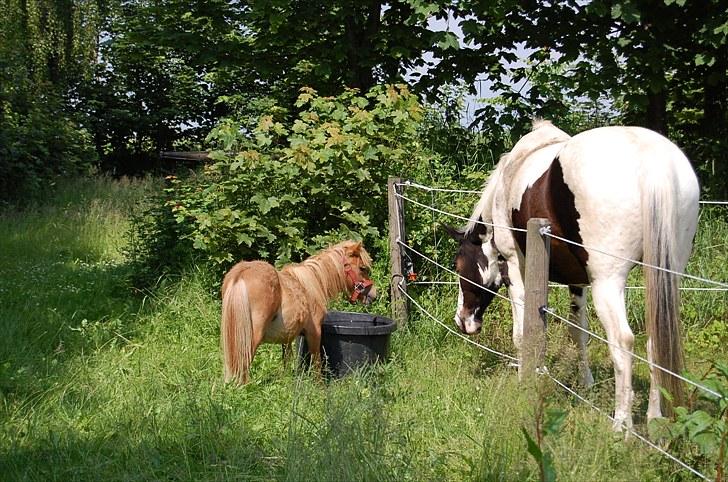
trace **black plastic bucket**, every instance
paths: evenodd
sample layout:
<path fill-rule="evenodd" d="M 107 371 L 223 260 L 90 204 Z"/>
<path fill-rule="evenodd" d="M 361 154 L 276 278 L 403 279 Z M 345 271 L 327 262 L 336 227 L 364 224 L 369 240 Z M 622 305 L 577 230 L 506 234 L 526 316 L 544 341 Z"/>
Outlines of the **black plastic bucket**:
<path fill-rule="evenodd" d="M 338 378 L 343 376 L 360 367 L 387 360 L 389 355 L 389 348 L 390 334 L 397 329 L 396 323 L 392 320 L 383 316 L 358 313 L 332 311 L 327 313 L 322 326 L 322 334 L 321 351 L 323 367 L 326 374 Z M 310 364 L 310 356 L 304 336 L 299 336 L 298 352 L 300 360 L 306 365 Z"/>

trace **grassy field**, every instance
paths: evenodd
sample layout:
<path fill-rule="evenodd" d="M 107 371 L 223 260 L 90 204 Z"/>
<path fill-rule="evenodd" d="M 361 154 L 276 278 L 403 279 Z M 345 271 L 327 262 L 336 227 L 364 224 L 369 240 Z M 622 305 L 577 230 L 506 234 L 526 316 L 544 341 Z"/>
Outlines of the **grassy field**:
<path fill-rule="evenodd" d="M 539 469 L 529 454 L 522 428 L 534 433 L 536 400 L 567 412 L 562 430 L 546 439 L 544 447 L 552 454 L 559 481 L 693 480 L 686 472 L 637 441 L 614 434 L 607 419 L 545 383 L 530 392 L 518 384 L 513 367 L 453 336 L 423 316 L 414 313 L 407 327 L 393 333 L 390 362 L 337 381 L 325 382 L 282 365 L 280 347 L 265 345 L 253 363 L 253 382 L 241 389 L 223 385 L 219 349 L 219 297 L 204 274 L 192 268 L 180 279 L 166 280 L 153 292 L 138 292 L 127 283 L 128 268 L 122 252 L 131 211 L 152 182 L 122 182 L 103 179 L 61 185 L 46 203 L 22 211 L 0 213 L 0 399 L 0 480 L 216 480 L 375 481 L 470 480 L 507 481 L 539 480 Z M 685 294 L 688 355 L 696 363 L 724 354 L 727 325 L 725 294 Z M 691 272 L 725 281 L 728 228 L 720 214 L 712 213 L 703 220 Z M 609 412 L 613 380 L 605 349 L 591 344 L 597 385 L 587 396 Z M 510 353 L 509 310 L 505 303 L 497 303 L 482 342 Z M 550 330 L 550 350 L 555 372 L 574 377 L 564 328 L 554 323 Z M 457 293 L 450 289 L 415 292 L 420 302 L 444 320 L 450 320 Z M 386 260 L 379 260 L 376 272 L 381 291 L 386 291 Z M 637 390 L 646 388 L 647 371 L 637 370 Z M 554 293 L 554 306 L 568 307 L 564 294 Z M 640 412 L 644 410 L 644 390 L 637 398 Z M 371 309 L 387 313 L 384 300 Z M 639 293 L 629 297 L 633 305 L 639 305 Z"/>

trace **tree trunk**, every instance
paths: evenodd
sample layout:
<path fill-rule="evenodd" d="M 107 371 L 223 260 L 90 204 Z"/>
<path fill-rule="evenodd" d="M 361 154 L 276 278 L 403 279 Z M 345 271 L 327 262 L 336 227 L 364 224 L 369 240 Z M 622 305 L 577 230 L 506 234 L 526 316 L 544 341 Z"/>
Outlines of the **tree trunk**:
<path fill-rule="evenodd" d="M 655 93 L 650 91 L 647 95 L 648 99 L 647 114 L 646 122 L 648 128 L 665 135 L 667 134 L 666 94 L 664 90 Z"/>
<path fill-rule="evenodd" d="M 728 146 L 728 81 L 727 77 L 728 65 L 728 54 L 724 51 L 716 52 L 716 62 L 707 69 L 703 78 L 703 117 L 700 128 L 705 148 L 705 161 L 710 163 L 713 179 L 725 179 L 728 174 L 728 162 L 725 158 L 725 153 Z M 722 181 L 716 182 L 712 182 L 716 189 L 714 196 L 724 199 L 728 194 L 728 186 Z"/>
<path fill-rule="evenodd" d="M 728 55 L 725 51 L 719 53 L 715 63 L 708 69 L 703 79 L 704 95 L 704 113 L 701 126 L 704 135 L 710 139 L 719 140 L 728 133 L 728 120 L 726 115 L 728 107 L 728 80 L 727 76 L 728 66 Z"/>
<path fill-rule="evenodd" d="M 373 59 L 374 37 L 379 32 L 381 24 L 381 11 L 382 5 L 381 1 L 374 1 L 368 5 L 360 8 L 352 7 L 352 13 L 345 18 L 346 40 L 348 44 L 347 50 L 349 73 L 348 85 L 357 89 L 362 92 L 366 92 L 373 87 L 375 83 Z"/>

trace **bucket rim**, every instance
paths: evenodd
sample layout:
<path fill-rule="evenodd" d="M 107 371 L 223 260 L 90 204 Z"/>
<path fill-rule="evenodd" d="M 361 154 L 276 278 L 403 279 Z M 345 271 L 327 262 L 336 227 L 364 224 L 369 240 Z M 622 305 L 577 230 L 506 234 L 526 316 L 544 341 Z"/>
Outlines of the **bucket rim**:
<path fill-rule="evenodd" d="M 396 322 L 389 318 L 382 315 L 351 312 L 333 311 L 329 311 L 326 316 L 322 324 L 322 331 L 326 333 L 331 333 L 341 335 L 359 335 L 363 336 L 380 335 L 388 335 L 397 329 Z"/>

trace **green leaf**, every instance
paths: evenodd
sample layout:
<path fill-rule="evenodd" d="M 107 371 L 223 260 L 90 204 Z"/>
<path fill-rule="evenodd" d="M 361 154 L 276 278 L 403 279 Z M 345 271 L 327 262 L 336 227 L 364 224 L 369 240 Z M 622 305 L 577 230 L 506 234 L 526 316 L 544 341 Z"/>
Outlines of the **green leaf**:
<path fill-rule="evenodd" d="M 708 413 L 702 410 L 698 410 L 689 415 L 688 436 L 692 439 L 697 435 L 702 432 L 703 432 L 712 425 L 715 421 Z"/>
<path fill-rule="evenodd" d="M 251 202 L 257 204 L 260 213 L 264 215 L 270 212 L 273 208 L 281 206 L 279 201 L 276 197 L 261 195 L 263 194 L 256 194 L 250 198 Z"/>
<path fill-rule="evenodd" d="M 438 43 L 437 46 L 443 50 L 459 50 L 460 46 L 458 38 L 454 33 L 450 32 L 441 32 L 441 39 Z"/>
<path fill-rule="evenodd" d="M 193 246 L 193 248 L 199 250 L 203 250 L 203 251 L 207 249 L 207 240 L 204 236 L 198 235 L 194 237 Z"/>
<path fill-rule="evenodd" d="M 540 447 L 536 443 L 526 429 L 522 426 L 521 430 L 526 439 L 527 443 L 527 450 L 540 466 L 543 461 L 543 454 Z"/>
<path fill-rule="evenodd" d="M 689 438 L 696 444 L 703 455 L 710 457 L 718 452 L 720 445 L 720 436 L 713 432 L 701 432 Z"/>
<path fill-rule="evenodd" d="M 641 14 L 637 7 L 631 2 L 624 2 L 622 3 L 617 3 L 612 6 L 611 13 L 613 19 L 620 19 L 629 24 L 634 23 L 638 23 L 641 18 Z"/>
<path fill-rule="evenodd" d="M 559 433 L 568 414 L 568 412 L 564 410 L 551 408 L 546 410 L 545 415 L 544 426 L 543 430 L 544 434 L 549 435 L 554 435 Z"/>
<path fill-rule="evenodd" d="M 253 238 L 248 235 L 249 234 L 243 233 L 238 233 L 236 239 L 238 245 L 244 244 L 249 247 L 252 246 L 253 242 Z"/>

